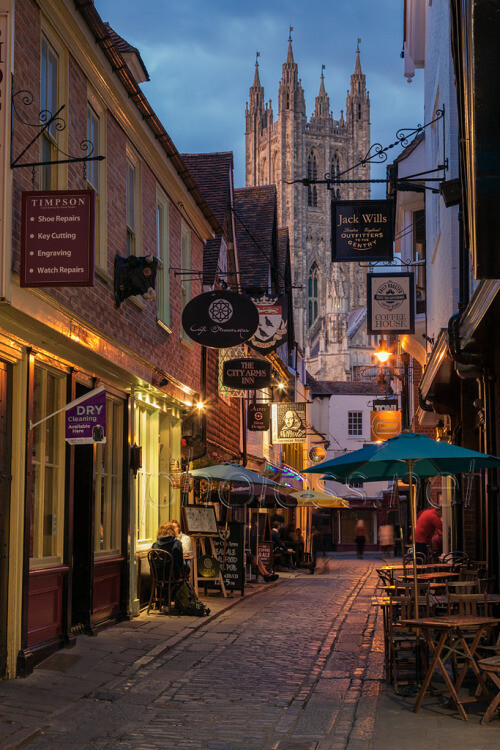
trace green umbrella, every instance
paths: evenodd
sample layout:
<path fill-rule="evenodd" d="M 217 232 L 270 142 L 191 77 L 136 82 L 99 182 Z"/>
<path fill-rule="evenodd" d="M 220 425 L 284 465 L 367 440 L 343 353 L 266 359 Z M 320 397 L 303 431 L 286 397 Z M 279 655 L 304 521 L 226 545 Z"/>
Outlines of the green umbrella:
<path fill-rule="evenodd" d="M 426 477 L 471 472 L 484 468 L 492 468 L 500 466 L 500 458 L 463 448 L 444 442 L 435 441 L 427 436 L 409 431 L 404 431 L 398 436 L 379 444 L 373 444 L 361 449 L 307 468 L 304 472 L 325 474 L 325 478 L 343 482 L 347 480 L 364 482 L 390 480 L 397 478 L 407 479 L 409 485 L 410 505 L 413 533 L 416 527 L 416 505 L 414 497 L 413 477 Z M 417 609 L 417 572 L 415 552 L 415 544 L 413 544 L 413 569 L 415 585 L 415 606 Z"/>

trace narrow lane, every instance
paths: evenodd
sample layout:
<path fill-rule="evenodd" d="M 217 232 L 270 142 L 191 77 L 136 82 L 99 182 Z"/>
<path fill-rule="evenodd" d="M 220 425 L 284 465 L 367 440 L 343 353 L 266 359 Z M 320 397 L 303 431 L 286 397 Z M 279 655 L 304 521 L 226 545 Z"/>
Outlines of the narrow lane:
<path fill-rule="evenodd" d="M 382 672 L 383 653 L 379 630 L 375 631 L 376 610 L 370 604 L 376 580 L 373 561 L 336 560 L 334 573 L 313 577 L 302 575 L 245 600 L 190 635 L 189 638 L 137 671 L 133 677 L 116 682 L 112 688 L 95 690 L 54 717 L 51 729 L 27 745 L 31 748 L 121 748 L 133 750 L 156 748 L 204 748 L 244 750 L 262 749 L 339 750 L 371 739 Z"/>

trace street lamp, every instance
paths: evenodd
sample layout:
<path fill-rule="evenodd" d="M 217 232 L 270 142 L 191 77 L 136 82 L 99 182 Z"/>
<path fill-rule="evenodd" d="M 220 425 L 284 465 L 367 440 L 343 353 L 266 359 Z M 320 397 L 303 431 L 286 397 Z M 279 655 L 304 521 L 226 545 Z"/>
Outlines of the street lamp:
<path fill-rule="evenodd" d="M 389 351 L 387 343 L 384 339 L 380 339 L 379 347 L 374 353 L 374 355 L 378 360 L 381 364 L 385 364 L 393 354 Z"/>
<path fill-rule="evenodd" d="M 394 366 L 390 363 L 390 357 L 394 355 L 389 349 L 387 342 L 381 338 L 378 349 L 372 354 L 377 358 L 380 365 L 386 364 L 390 376 L 396 378 L 402 384 L 401 393 L 401 404 L 403 428 L 405 429 L 410 426 L 409 409 L 409 355 L 406 353 L 401 354 L 400 357 L 402 368 L 402 373 L 398 372 Z M 380 379 L 381 383 L 385 381 L 385 375 L 384 370 L 381 366 Z"/>

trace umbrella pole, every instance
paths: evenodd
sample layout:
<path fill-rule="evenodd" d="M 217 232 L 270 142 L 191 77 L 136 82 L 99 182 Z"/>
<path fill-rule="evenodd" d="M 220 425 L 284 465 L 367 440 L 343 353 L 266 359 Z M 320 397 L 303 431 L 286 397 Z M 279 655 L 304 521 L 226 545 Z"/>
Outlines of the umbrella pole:
<path fill-rule="evenodd" d="M 405 557 L 404 544 L 404 537 L 403 532 L 401 511 L 399 489 L 398 479 L 396 485 L 396 496 L 398 512 L 399 530 L 402 559 L 404 578 L 407 574 Z"/>
<path fill-rule="evenodd" d="M 225 528 L 223 549 L 222 572 L 226 572 L 225 571 L 226 551 L 227 545 L 228 519 L 229 515 L 231 492 L 232 488 L 232 483 L 230 480 L 229 484 L 228 501 L 226 508 L 225 521 Z"/>
<path fill-rule="evenodd" d="M 413 553 L 412 557 L 414 588 L 414 617 L 418 620 L 418 589 L 417 570 L 416 547 L 416 499 L 414 494 L 413 481 L 413 473 L 414 459 L 408 459 L 410 508 L 412 523 L 412 543 Z M 417 627 L 416 632 L 415 657 L 416 683 L 421 684 L 421 665 L 420 661 L 421 653 L 419 631 Z"/>

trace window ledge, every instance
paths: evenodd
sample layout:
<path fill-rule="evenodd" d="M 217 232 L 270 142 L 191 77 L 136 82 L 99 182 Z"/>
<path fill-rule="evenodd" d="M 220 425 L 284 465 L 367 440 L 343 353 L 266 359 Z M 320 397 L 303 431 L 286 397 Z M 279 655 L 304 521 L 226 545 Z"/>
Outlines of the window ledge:
<path fill-rule="evenodd" d="M 95 275 L 102 281 L 106 284 L 110 284 L 113 283 L 113 279 L 105 269 L 97 265 L 95 267 Z"/>
<path fill-rule="evenodd" d="M 159 327 L 169 335 L 172 335 L 173 331 L 161 320 L 157 318 L 157 323 L 158 327 Z"/>
<path fill-rule="evenodd" d="M 146 306 L 146 301 L 145 301 L 138 295 L 130 297 L 129 296 L 128 300 L 141 310 L 144 310 Z"/>
<path fill-rule="evenodd" d="M 181 337 L 179 339 L 181 344 L 187 349 L 191 351 L 194 349 L 194 345 L 185 339 Z"/>

